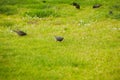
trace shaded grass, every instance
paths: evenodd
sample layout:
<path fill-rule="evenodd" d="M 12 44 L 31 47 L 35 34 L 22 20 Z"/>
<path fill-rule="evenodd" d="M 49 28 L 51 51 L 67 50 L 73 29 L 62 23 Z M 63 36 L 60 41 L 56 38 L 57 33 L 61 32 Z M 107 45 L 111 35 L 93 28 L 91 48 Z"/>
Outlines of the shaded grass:
<path fill-rule="evenodd" d="M 20 5 L 28 4 L 41 2 L 37 0 L 25 0 L 27 1 L 21 0 L 1 0 L 0 3 L 0 5 L 17 5 L 22 4 Z"/>
<path fill-rule="evenodd" d="M 12 6 L 0 6 L 0 14 L 11 15 L 18 13 L 17 12 L 17 8 Z"/>
<path fill-rule="evenodd" d="M 44 4 L 38 3 L 40 4 L 37 4 L 33 5 L 35 4 L 24 5 L 25 8 L 36 9 L 42 9 L 51 8 L 51 5 L 49 4 Z"/>
<path fill-rule="evenodd" d="M 59 16 L 56 12 L 52 10 L 46 10 L 48 9 L 44 10 L 34 10 L 27 12 L 26 11 L 24 15 L 32 17 L 40 17 L 38 18 L 48 17 L 52 16 L 55 17 Z"/>

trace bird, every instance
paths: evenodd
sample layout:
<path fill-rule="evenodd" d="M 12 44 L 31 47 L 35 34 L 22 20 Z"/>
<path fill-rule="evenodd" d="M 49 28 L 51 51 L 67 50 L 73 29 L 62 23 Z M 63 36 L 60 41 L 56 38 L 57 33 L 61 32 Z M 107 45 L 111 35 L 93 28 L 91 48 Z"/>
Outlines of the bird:
<path fill-rule="evenodd" d="M 12 30 L 15 32 L 20 36 L 24 36 L 28 34 L 20 30 Z"/>
<path fill-rule="evenodd" d="M 75 7 L 78 9 L 80 9 L 80 5 L 78 3 Z"/>
<path fill-rule="evenodd" d="M 112 11 L 108 11 L 110 12 L 108 13 L 112 15 L 114 13 Z"/>
<path fill-rule="evenodd" d="M 46 3 L 46 1 L 44 0 L 41 2 Z"/>
<path fill-rule="evenodd" d="M 103 5 L 99 4 L 96 4 L 92 6 L 94 7 L 92 8 L 98 8 Z"/>
<path fill-rule="evenodd" d="M 56 41 L 60 41 L 59 42 L 63 41 L 64 38 L 60 36 L 55 36 Z"/>
<path fill-rule="evenodd" d="M 73 2 L 72 5 L 75 6 L 78 4 L 75 2 Z"/>
<path fill-rule="evenodd" d="M 80 5 L 78 3 L 74 2 L 71 4 L 76 7 L 78 9 L 80 9 Z"/>

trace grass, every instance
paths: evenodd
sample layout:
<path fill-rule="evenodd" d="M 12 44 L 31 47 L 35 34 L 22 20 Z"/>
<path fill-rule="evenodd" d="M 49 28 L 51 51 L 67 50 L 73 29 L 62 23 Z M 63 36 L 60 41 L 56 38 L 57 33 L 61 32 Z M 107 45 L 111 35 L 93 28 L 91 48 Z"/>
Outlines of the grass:
<path fill-rule="evenodd" d="M 118 4 L 119 0 L 114 1 L 112 0 L 96 0 L 88 1 L 90 0 L 81 1 L 77 0 L 81 6 L 81 9 L 79 10 L 72 6 L 71 4 L 74 0 L 46 0 L 46 3 L 44 3 L 40 0 L 28 0 L 24 1 L 18 0 L 1 0 L 0 3 L 3 6 L 0 6 L 0 80 L 58 80 L 119 80 L 120 78 L 119 74 L 120 74 L 120 35 L 120 19 L 119 14 L 120 16 L 119 6 L 116 7 L 115 5 L 120 5 Z M 11 31 L 15 29 L 19 29 L 27 32 L 28 36 L 19 36 L 15 33 Z M 54 36 L 56 35 L 62 36 L 65 38 L 63 42 L 56 42 Z M 103 5 L 97 9 L 92 9 L 92 5 L 96 3 L 102 3 Z M 109 15 L 109 10 L 113 10 L 113 15 Z M 10 6 L 10 9 L 6 10 L 6 6 Z M 12 12 L 12 14 L 8 15 L 9 12 Z"/>
<path fill-rule="evenodd" d="M 51 16 L 56 17 L 58 16 L 56 12 L 55 14 L 55 11 L 51 10 L 33 10 L 25 13 L 26 16 L 35 17 L 44 18 L 42 17 L 47 17 Z"/>
<path fill-rule="evenodd" d="M 12 15 L 17 13 L 17 11 L 16 7 L 8 6 L 0 6 L 0 13 L 3 14 L 8 15 Z"/>

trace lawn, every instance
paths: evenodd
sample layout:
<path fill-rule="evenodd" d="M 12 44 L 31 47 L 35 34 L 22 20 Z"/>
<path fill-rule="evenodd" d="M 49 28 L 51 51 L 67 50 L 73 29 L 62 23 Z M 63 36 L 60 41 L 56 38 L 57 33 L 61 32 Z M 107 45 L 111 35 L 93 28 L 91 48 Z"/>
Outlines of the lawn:
<path fill-rule="evenodd" d="M 0 0 L 0 80 L 120 80 L 120 0 L 45 0 L 30 0 Z M 22 30 L 28 34 L 25 36 L 20 36 L 16 34 L 13 30 L 18 30 L 16 29 Z M 55 36 L 61 36 L 65 39 L 61 42 L 55 41 Z M 71 3 L 76 2 L 80 5 L 80 9 L 75 8 Z M 93 8 L 93 4 L 101 4 L 102 6 L 98 8 Z M 109 13 L 112 11 L 112 14 Z"/>

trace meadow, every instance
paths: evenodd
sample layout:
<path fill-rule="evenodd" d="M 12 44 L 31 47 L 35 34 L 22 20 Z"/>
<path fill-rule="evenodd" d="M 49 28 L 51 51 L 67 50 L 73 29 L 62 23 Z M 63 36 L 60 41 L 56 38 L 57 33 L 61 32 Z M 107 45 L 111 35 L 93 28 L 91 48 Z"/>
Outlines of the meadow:
<path fill-rule="evenodd" d="M 120 80 L 120 0 L 46 0 L 46 2 L 43 0 L 0 0 L 0 80 Z M 12 31 L 17 29 L 22 30 L 28 34 L 25 36 L 20 36 L 16 34 L 16 33 Z M 57 42 L 54 36 L 61 36 L 65 39 L 61 42 Z M 80 5 L 80 9 L 76 9 L 71 3 L 76 2 Z M 93 4 L 100 4 L 103 5 L 99 8 L 93 9 Z M 112 14 L 108 13 L 112 10 Z"/>

